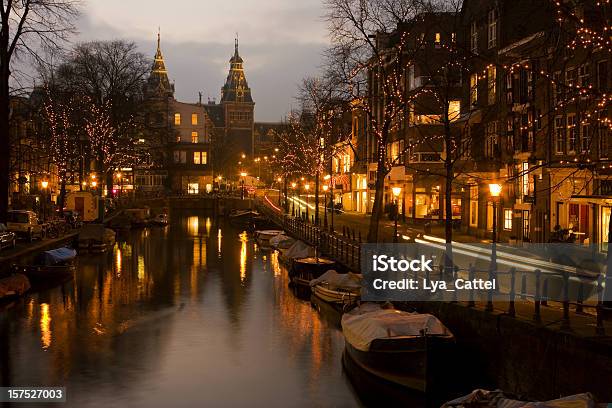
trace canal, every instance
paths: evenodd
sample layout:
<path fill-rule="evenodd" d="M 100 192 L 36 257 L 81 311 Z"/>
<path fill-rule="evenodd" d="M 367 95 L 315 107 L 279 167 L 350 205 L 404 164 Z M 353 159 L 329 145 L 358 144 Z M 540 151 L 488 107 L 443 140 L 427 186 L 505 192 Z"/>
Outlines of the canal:
<path fill-rule="evenodd" d="M 129 407 L 246 406 L 357 406 L 361 404 L 343 370 L 341 360 L 344 341 L 341 333 L 331 320 L 319 315 L 309 302 L 297 299 L 288 286 L 288 276 L 275 255 L 259 250 L 245 233 L 203 214 L 173 214 L 169 227 L 133 231 L 120 235 L 113 251 L 106 254 L 80 256 L 75 280 L 32 294 L 0 310 L 0 376 L 3 386 L 66 386 L 68 406 L 80 407 L 105 406 Z"/>

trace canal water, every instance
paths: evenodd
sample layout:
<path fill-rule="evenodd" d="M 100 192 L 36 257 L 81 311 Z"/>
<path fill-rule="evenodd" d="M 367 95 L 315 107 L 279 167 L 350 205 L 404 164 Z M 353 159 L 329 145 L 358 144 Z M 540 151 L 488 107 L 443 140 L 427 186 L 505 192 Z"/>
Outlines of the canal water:
<path fill-rule="evenodd" d="M 333 321 L 319 314 L 308 301 L 298 300 L 288 286 L 288 275 L 274 254 L 259 250 L 247 235 L 223 222 L 202 214 L 173 214 L 169 227 L 132 231 L 120 236 L 113 251 L 106 254 L 80 256 L 75 280 L 31 295 L 0 310 L 0 377 L 3 386 L 66 386 L 68 407 L 87 407 L 304 406 L 352 407 L 362 405 L 342 368 L 341 356 L 345 341 Z"/>

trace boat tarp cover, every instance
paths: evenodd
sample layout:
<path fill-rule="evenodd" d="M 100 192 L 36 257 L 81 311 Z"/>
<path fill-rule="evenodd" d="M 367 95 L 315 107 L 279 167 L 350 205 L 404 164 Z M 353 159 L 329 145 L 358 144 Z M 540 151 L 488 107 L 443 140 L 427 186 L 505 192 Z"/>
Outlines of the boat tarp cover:
<path fill-rule="evenodd" d="M 284 257 L 290 259 L 294 259 L 311 257 L 315 255 L 315 248 L 307 244 L 302 241 L 298 240 L 290 247 L 282 252 Z"/>
<path fill-rule="evenodd" d="M 66 247 L 45 251 L 41 254 L 40 259 L 41 263 L 46 266 L 51 266 L 66 262 L 70 260 L 75 258 L 77 254 L 76 250 Z"/>
<path fill-rule="evenodd" d="M 101 242 L 104 240 L 105 228 L 103 224 L 84 224 L 79 233 L 78 240 L 95 240 Z"/>
<path fill-rule="evenodd" d="M 362 351 L 369 351 L 372 341 L 378 339 L 388 339 L 397 337 L 412 336 L 420 336 L 424 330 L 429 335 L 451 335 L 450 331 L 434 316 L 429 314 L 410 313 L 393 309 L 379 309 L 363 313 L 357 308 L 352 311 L 343 315 L 341 323 L 345 339 L 355 348 Z"/>
<path fill-rule="evenodd" d="M 507 398 L 500 390 L 490 391 L 478 389 L 469 394 L 446 403 L 441 408 L 593 408 L 606 406 L 605 404 L 601 405 L 597 404 L 592 395 L 588 393 L 578 394 L 544 402 L 528 402 L 515 400 Z"/>
<path fill-rule="evenodd" d="M 360 289 L 362 285 L 362 275 L 349 272 L 350 273 L 341 274 L 333 270 L 329 270 L 319 277 L 310 281 L 310 286 L 313 287 L 320 283 L 327 283 L 330 289 L 334 290 L 337 289 L 348 289 L 346 290 Z"/>
<path fill-rule="evenodd" d="M 282 233 L 272 237 L 269 241 L 270 245 L 274 248 L 283 248 L 285 249 L 290 247 L 296 240 L 288 236 L 283 233 Z"/>

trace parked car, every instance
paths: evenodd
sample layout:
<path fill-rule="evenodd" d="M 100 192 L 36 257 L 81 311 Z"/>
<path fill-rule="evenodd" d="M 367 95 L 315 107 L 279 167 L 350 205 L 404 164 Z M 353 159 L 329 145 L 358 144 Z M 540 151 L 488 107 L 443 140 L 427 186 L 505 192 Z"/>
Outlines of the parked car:
<path fill-rule="evenodd" d="M 5 224 L 1 223 L 0 224 L 0 249 L 9 247 L 10 248 L 14 248 L 16 244 L 16 236 L 14 232 L 9 231 Z"/>
<path fill-rule="evenodd" d="M 8 230 L 14 233 L 19 237 L 26 239 L 30 242 L 35 238 L 44 238 L 46 230 L 45 224 L 39 222 L 36 212 L 24 210 L 12 210 L 8 212 L 7 225 Z"/>

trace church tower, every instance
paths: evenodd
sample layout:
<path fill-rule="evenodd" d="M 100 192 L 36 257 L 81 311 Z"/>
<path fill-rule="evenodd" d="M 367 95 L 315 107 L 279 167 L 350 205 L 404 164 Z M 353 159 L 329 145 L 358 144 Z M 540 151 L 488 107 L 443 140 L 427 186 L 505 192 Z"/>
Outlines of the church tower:
<path fill-rule="evenodd" d="M 230 69 L 225 83 L 221 90 L 221 105 L 223 109 L 224 115 L 226 134 L 225 140 L 233 145 L 236 153 L 242 153 L 253 156 L 254 112 L 254 103 L 252 97 L 245 75 L 242 58 L 239 54 L 238 41 L 236 38 L 234 54 L 230 60 Z"/>
<path fill-rule="evenodd" d="M 160 40 L 160 34 L 158 31 L 157 45 L 157 49 L 150 75 L 147 81 L 145 92 L 146 97 L 150 98 L 157 97 L 174 97 L 174 84 L 170 83 L 163 56 L 161 51 Z"/>

